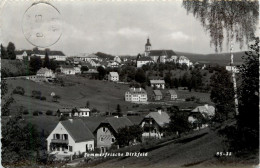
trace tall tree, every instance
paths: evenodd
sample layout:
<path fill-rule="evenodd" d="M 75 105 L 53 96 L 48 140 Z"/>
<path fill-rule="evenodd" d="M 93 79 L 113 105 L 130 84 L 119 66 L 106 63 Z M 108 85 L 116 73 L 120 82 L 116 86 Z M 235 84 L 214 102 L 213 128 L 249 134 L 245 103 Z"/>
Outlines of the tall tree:
<path fill-rule="evenodd" d="M 234 114 L 234 95 L 233 84 L 232 84 L 230 76 L 231 76 L 230 73 L 223 68 L 222 70 L 218 72 L 213 75 L 210 80 L 211 90 L 210 97 L 213 103 L 214 102 L 216 106 L 216 112 L 215 119 L 220 122 L 224 121 L 233 116 L 232 114 Z"/>
<path fill-rule="evenodd" d="M 147 80 L 146 79 L 145 72 L 140 68 L 138 68 L 137 73 L 136 71 L 135 78 L 136 82 L 143 83 Z"/>
<path fill-rule="evenodd" d="M 259 38 L 255 38 L 255 43 L 250 46 L 251 51 L 245 53 L 247 55 L 242 58 L 245 60 L 240 70 L 240 72 L 242 77 L 242 81 L 241 85 L 239 89 L 240 90 L 239 95 L 239 121 L 240 127 L 246 127 L 250 129 L 252 132 L 252 130 L 257 131 L 259 130 L 259 71 L 258 73 L 259 65 Z"/>
<path fill-rule="evenodd" d="M 4 59 L 8 59 L 8 56 L 6 50 L 1 43 L 1 58 Z"/>
<path fill-rule="evenodd" d="M 117 103 L 116 111 L 119 117 L 122 117 L 123 116 L 121 108 L 122 107 L 118 104 Z"/>
<path fill-rule="evenodd" d="M 43 64 L 43 67 L 47 67 L 46 68 L 50 69 L 50 64 L 49 55 L 47 51 L 45 51 L 45 56 Z"/>
<path fill-rule="evenodd" d="M 16 59 L 15 47 L 14 43 L 10 42 L 9 41 L 7 48 L 7 50 L 8 58 L 14 60 Z"/>
<path fill-rule="evenodd" d="M 36 73 L 42 66 L 42 62 L 41 58 L 37 56 L 34 56 L 30 58 L 29 67 L 30 65 L 30 71 L 34 73 Z"/>
<path fill-rule="evenodd" d="M 200 20 L 202 24 L 206 31 L 210 33 L 211 40 L 210 44 L 214 44 L 216 52 L 218 49 L 222 50 L 222 46 L 225 35 L 227 40 L 227 45 L 230 45 L 230 63 L 233 67 L 233 46 L 234 40 L 240 44 L 240 48 L 243 48 L 244 42 L 248 43 L 254 36 L 257 28 L 258 22 L 259 10 L 258 12 L 259 6 L 258 1 L 249 1 L 245 0 L 237 1 L 229 1 L 207 0 L 201 1 L 183 1 L 183 5 L 188 13 L 193 13 L 194 16 Z M 232 78 L 233 82 L 235 107 L 236 111 L 236 115 L 238 115 L 238 105 L 237 92 L 236 79 L 235 75 L 234 68 L 232 68 Z"/>

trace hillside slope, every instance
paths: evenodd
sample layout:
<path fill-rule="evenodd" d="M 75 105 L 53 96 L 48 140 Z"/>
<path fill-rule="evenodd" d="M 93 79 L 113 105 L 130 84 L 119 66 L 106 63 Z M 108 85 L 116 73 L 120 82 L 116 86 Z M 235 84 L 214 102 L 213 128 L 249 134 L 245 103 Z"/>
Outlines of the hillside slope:
<path fill-rule="evenodd" d="M 234 156 L 224 157 L 219 159 L 215 156 L 217 152 L 223 152 L 223 137 L 219 136 L 216 131 L 208 130 L 200 130 L 206 133 L 200 134 L 201 136 L 196 136 L 196 132 L 194 137 L 199 137 L 194 139 L 188 138 L 185 140 L 175 142 L 157 149 L 153 150 L 149 152 L 147 157 L 136 157 L 118 158 L 106 161 L 102 163 L 95 166 L 97 168 L 105 167 L 108 168 L 113 167 L 136 168 L 150 167 L 157 168 L 168 168 L 191 167 L 197 167 L 195 168 L 204 167 L 237 167 L 235 168 L 244 167 L 249 167 L 255 160 L 251 158 L 247 161 L 243 161 L 237 160 Z M 221 161 L 225 161 L 224 163 Z"/>

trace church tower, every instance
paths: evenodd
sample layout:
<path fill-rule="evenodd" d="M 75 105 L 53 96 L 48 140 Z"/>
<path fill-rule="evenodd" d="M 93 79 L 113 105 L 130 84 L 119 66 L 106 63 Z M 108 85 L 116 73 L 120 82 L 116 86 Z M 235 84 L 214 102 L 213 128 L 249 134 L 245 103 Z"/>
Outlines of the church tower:
<path fill-rule="evenodd" d="M 151 46 L 149 38 L 148 37 L 147 42 L 145 45 L 145 56 L 148 56 L 150 52 L 151 48 Z"/>

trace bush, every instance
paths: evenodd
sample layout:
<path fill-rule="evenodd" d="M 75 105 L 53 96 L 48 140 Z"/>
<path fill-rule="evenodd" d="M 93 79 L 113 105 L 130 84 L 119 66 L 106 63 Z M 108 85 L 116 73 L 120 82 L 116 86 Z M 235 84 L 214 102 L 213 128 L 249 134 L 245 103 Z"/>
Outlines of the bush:
<path fill-rule="evenodd" d="M 46 98 L 47 97 L 43 96 L 39 99 L 42 100 L 46 100 Z"/>
<path fill-rule="evenodd" d="M 25 92 L 23 87 L 19 86 L 18 86 L 13 90 L 13 94 L 25 95 L 24 94 Z"/>
<path fill-rule="evenodd" d="M 32 94 L 31 96 L 37 99 L 41 99 L 41 91 L 38 91 L 34 90 L 33 89 Z"/>
<path fill-rule="evenodd" d="M 53 111 L 49 110 L 47 110 L 46 113 L 46 115 L 53 115 Z"/>
<path fill-rule="evenodd" d="M 39 110 L 38 114 L 41 115 L 44 113 L 40 111 Z"/>
<path fill-rule="evenodd" d="M 29 111 L 28 110 L 24 110 L 23 113 L 24 115 L 28 115 L 29 113 Z"/>
<path fill-rule="evenodd" d="M 34 111 L 33 114 L 33 116 L 38 116 L 39 115 L 38 111 Z"/>

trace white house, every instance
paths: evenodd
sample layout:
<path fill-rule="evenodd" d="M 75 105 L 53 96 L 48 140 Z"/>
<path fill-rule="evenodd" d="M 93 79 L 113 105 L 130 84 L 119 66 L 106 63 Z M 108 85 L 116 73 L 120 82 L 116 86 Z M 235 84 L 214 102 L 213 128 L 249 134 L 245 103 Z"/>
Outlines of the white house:
<path fill-rule="evenodd" d="M 163 80 L 150 80 L 151 87 L 156 87 L 158 89 L 164 89 L 165 87 L 165 81 Z"/>
<path fill-rule="evenodd" d="M 52 154 L 61 155 L 72 155 L 75 153 L 77 154 L 94 150 L 94 136 L 87 126 L 86 126 L 82 120 L 78 119 L 70 119 L 68 120 L 60 121 L 54 129 L 50 134 L 47 139 L 47 151 Z"/>
<path fill-rule="evenodd" d="M 110 72 L 108 76 L 108 80 L 111 81 L 119 81 L 119 74 L 116 72 Z"/>
<path fill-rule="evenodd" d="M 36 76 L 38 77 L 53 78 L 55 77 L 55 75 L 51 69 L 45 68 L 40 68 L 42 69 L 38 70 Z"/>
<path fill-rule="evenodd" d="M 129 90 L 125 92 L 125 101 L 134 102 L 147 102 L 148 98 L 147 96 L 147 92 L 142 88 L 129 88 Z"/>
<path fill-rule="evenodd" d="M 75 73 L 76 74 L 80 74 L 81 72 L 81 68 L 79 67 L 74 67 Z"/>
<path fill-rule="evenodd" d="M 75 75 L 76 72 L 75 71 L 74 67 L 71 65 L 61 65 L 60 67 L 61 73 L 68 75 Z"/>
<path fill-rule="evenodd" d="M 188 58 L 184 56 L 181 56 L 177 59 L 177 63 L 181 64 L 185 64 L 189 67 L 193 65 L 193 64 Z"/>
<path fill-rule="evenodd" d="M 74 116 L 83 117 L 89 117 L 90 115 L 90 109 L 85 107 L 80 107 L 82 108 L 76 108 L 75 113 L 74 111 Z"/>

